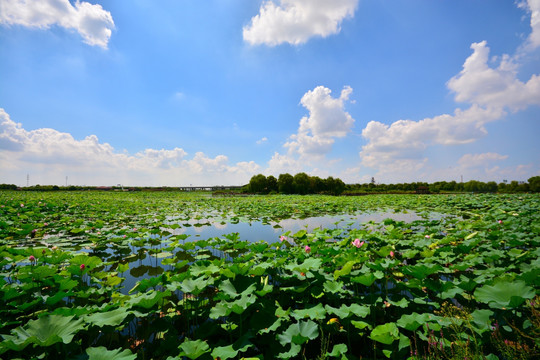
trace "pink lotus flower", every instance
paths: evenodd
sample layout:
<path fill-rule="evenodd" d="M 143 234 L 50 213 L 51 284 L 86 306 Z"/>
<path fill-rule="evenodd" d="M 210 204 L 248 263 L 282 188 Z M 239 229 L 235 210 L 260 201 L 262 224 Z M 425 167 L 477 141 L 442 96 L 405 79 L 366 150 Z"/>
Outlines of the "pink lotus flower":
<path fill-rule="evenodd" d="M 281 237 L 280 235 L 280 242 L 282 242 L 288 239 L 287 238 L 287 237 L 282 235 Z"/>
<path fill-rule="evenodd" d="M 310 253 L 311 252 L 311 248 L 307 245 L 306 244 L 305 249 L 306 253 Z"/>
<path fill-rule="evenodd" d="M 498 223 L 501 224 L 504 222 L 502 220 L 498 220 Z"/>
<path fill-rule="evenodd" d="M 359 239 L 356 239 L 352 242 L 353 246 L 354 246 L 358 248 L 362 247 L 364 243 L 364 241 L 360 241 Z"/>
<path fill-rule="evenodd" d="M 21 208 L 25 206 L 25 205 L 21 203 L 20 206 Z"/>
<path fill-rule="evenodd" d="M 429 239 L 430 237 L 430 235 L 425 235 L 425 238 Z"/>
<path fill-rule="evenodd" d="M 51 248 L 53 251 L 58 249 L 58 247 L 56 246 L 54 246 Z"/>
<path fill-rule="evenodd" d="M 85 268 L 85 264 L 81 264 L 80 266 L 80 270 L 84 270 Z"/>
<path fill-rule="evenodd" d="M 390 256 L 393 257 L 394 257 L 395 253 L 394 255 L 394 251 L 390 251 Z"/>
<path fill-rule="evenodd" d="M 33 262 L 36 260 L 34 256 L 32 254 L 30 257 L 29 255 L 29 259 L 32 263 Z"/>

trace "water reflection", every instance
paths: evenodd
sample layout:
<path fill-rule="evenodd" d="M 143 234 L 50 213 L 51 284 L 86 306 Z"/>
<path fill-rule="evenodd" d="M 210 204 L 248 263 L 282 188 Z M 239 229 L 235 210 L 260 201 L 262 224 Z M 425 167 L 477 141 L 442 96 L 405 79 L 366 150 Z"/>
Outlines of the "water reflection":
<path fill-rule="evenodd" d="M 395 221 L 411 222 L 425 219 L 417 213 L 373 212 L 375 213 L 364 213 L 352 215 L 328 216 L 313 217 L 301 219 L 287 219 L 276 222 L 266 222 L 260 221 L 229 223 L 211 223 L 207 222 L 204 226 L 192 226 L 199 223 L 194 221 L 189 227 L 182 227 L 170 231 L 175 235 L 189 235 L 191 240 L 206 239 L 216 237 L 221 237 L 225 234 L 232 233 L 240 233 L 240 240 L 254 242 L 262 240 L 271 243 L 279 241 L 279 236 L 284 233 L 289 231 L 295 233 L 301 230 L 305 230 L 311 232 L 318 228 L 344 228 L 366 226 L 371 222 L 380 222 L 386 219 L 391 219 Z M 439 214 L 431 214 L 430 219 L 440 218 Z"/>

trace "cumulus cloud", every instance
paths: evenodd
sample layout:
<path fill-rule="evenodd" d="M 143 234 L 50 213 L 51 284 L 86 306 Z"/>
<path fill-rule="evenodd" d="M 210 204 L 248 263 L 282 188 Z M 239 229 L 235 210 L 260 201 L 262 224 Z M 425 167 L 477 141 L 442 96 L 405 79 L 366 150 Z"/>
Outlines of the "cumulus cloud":
<path fill-rule="evenodd" d="M 506 155 L 501 155 L 497 153 L 487 152 L 488 153 L 474 154 L 465 154 L 458 160 L 458 164 L 463 167 L 470 168 L 482 166 L 485 166 L 490 163 L 507 159 L 509 157 Z"/>
<path fill-rule="evenodd" d="M 267 137 L 264 137 L 262 138 L 256 142 L 256 143 L 260 145 L 261 144 L 266 143 L 268 141 Z"/>
<path fill-rule="evenodd" d="M 182 148 L 166 149 L 148 149 L 132 154 L 117 151 L 109 144 L 100 142 L 94 134 L 78 141 L 70 134 L 47 128 L 28 131 L 24 129 L 20 123 L 15 123 L 5 111 L 0 108 L 0 167 L 10 171 L 0 174 L 0 182 L 10 182 L 17 183 L 16 178 L 20 178 L 27 173 L 31 173 L 33 179 L 39 179 L 41 184 L 56 184 L 65 174 L 71 174 L 70 179 L 78 184 L 97 185 L 122 183 L 128 185 L 162 185 L 177 186 L 190 184 L 203 185 L 218 185 L 241 184 L 247 182 L 253 173 L 259 172 L 259 166 L 252 161 L 230 165 L 227 156 L 221 155 L 212 158 L 199 151 L 190 159 Z"/>
<path fill-rule="evenodd" d="M 492 68 L 488 65 L 489 55 L 489 48 L 486 41 L 471 44 L 472 53 L 464 63 L 462 71 L 456 76 L 450 79 L 447 85 L 449 89 L 456 93 L 455 100 L 459 102 L 473 103 L 488 107 L 507 107 L 513 110 L 521 110 L 530 105 L 540 105 L 540 76 L 534 75 L 525 83 L 517 79 L 517 66 L 508 55 L 503 56 L 498 68 Z"/>
<path fill-rule="evenodd" d="M 60 26 L 64 28 L 76 30 L 82 37 L 84 42 L 90 45 L 107 48 L 112 31 L 115 27 L 114 22 L 110 13 L 102 8 L 100 4 L 91 4 L 85 1 L 82 2 L 77 0 L 73 5 L 67 0 L 4 0 L 0 2 L 0 24 L 9 25 L 19 25 L 36 28 L 46 29 L 54 25 Z"/>
<path fill-rule="evenodd" d="M 424 164 L 426 147 L 434 145 L 455 145 L 473 142 L 487 133 L 484 124 L 498 119 L 505 113 L 501 110 L 493 108 L 487 109 L 475 105 L 466 110 L 457 109 L 453 115 L 445 114 L 419 121 L 405 120 L 400 120 L 388 125 L 374 121 L 369 122 L 362 132 L 362 136 L 369 142 L 361 148 L 360 156 L 364 166 L 380 169 L 385 168 L 394 168 L 406 160 L 419 161 Z"/>
<path fill-rule="evenodd" d="M 252 45 L 264 44 L 273 46 L 285 43 L 296 45 L 304 43 L 312 37 L 317 36 L 325 37 L 340 32 L 340 24 L 345 18 L 352 17 L 357 6 L 359 0 L 280 0 L 279 6 L 272 0 L 263 3 L 258 14 L 251 19 L 251 23 L 243 28 L 243 39 Z"/>
<path fill-rule="evenodd" d="M 498 58 L 496 66 L 490 66 L 490 51 L 486 41 L 471 44 L 473 52 L 464 62 L 462 70 L 447 82 L 448 89 L 455 93 L 455 101 L 470 104 L 468 110 L 456 109 L 453 115 L 445 114 L 417 121 L 409 120 L 398 120 L 389 125 L 374 121 L 369 122 L 361 134 L 367 141 L 360 153 L 362 165 L 375 169 L 382 173 L 407 171 L 407 169 L 419 170 L 427 164 L 427 149 L 434 145 L 457 145 L 471 143 L 482 137 L 487 135 L 486 124 L 504 118 L 507 110 L 514 111 L 522 110 L 532 105 L 540 105 L 540 75 L 534 74 L 525 82 L 518 80 L 518 73 L 520 57 L 506 54 Z M 530 0 L 522 5 L 530 11 L 532 32 L 527 42 L 536 46 L 540 44 L 537 39 L 540 29 L 539 19 L 540 0 Z M 493 153 L 469 155 L 461 159 L 459 165 L 462 169 L 467 163 L 501 160 L 500 156 Z"/>
<path fill-rule="evenodd" d="M 319 86 L 314 89 L 307 92 L 301 99 L 301 103 L 309 112 L 309 116 L 303 117 L 300 121 L 298 132 L 290 136 L 289 141 L 284 145 L 288 149 L 290 154 L 299 154 L 301 158 L 307 159 L 311 157 L 319 157 L 329 153 L 336 138 L 345 137 L 351 130 L 354 120 L 350 114 L 345 111 L 345 105 L 352 91 L 352 87 L 346 86 L 342 90 L 339 98 L 335 98 L 331 96 L 331 90 L 323 86 Z"/>
<path fill-rule="evenodd" d="M 530 50 L 534 49 L 540 46 L 540 0 L 527 0 L 519 3 L 518 6 L 526 10 L 530 13 L 531 18 L 530 19 L 531 33 L 528 38 L 525 44 L 525 49 Z"/>
<path fill-rule="evenodd" d="M 304 170 L 303 165 L 299 160 L 293 157 L 286 154 L 280 154 L 276 151 L 268 163 L 268 169 L 265 171 L 270 174 L 277 175 L 286 173 L 295 174 Z"/>

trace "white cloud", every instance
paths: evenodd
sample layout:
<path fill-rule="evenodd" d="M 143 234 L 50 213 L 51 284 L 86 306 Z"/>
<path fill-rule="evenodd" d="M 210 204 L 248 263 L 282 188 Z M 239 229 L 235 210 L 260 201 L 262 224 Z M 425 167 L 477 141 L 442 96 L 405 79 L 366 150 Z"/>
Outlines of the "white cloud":
<path fill-rule="evenodd" d="M 489 153 L 473 154 L 466 154 L 461 157 L 458 161 L 459 165 L 465 168 L 483 167 L 487 167 L 490 163 L 507 159 L 509 157 L 506 155 L 501 155 L 497 153 L 487 152 Z"/>
<path fill-rule="evenodd" d="M 285 155 L 275 152 L 271 159 L 269 160 L 268 164 L 268 168 L 265 172 L 276 176 L 280 174 L 286 173 L 295 174 L 304 170 L 303 165 L 299 160 L 295 158 L 285 154 Z"/>
<path fill-rule="evenodd" d="M 267 137 L 264 137 L 262 138 L 256 142 L 258 145 L 259 143 L 259 145 L 264 143 L 268 141 Z"/>
<path fill-rule="evenodd" d="M 314 89 L 307 92 L 301 99 L 301 103 L 309 112 L 309 116 L 306 116 L 301 119 L 297 134 L 291 135 L 288 142 L 284 146 L 289 149 L 289 154 L 298 154 L 302 159 L 317 158 L 323 156 L 331 150 L 335 138 L 345 137 L 351 130 L 354 123 L 354 119 L 344 108 L 353 89 L 345 85 L 338 99 L 331 96 L 331 90 L 323 86 L 319 86 Z"/>
<path fill-rule="evenodd" d="M 114 22 L 110 13 L 102 8 L 100 4 L 91 4 L 87 2 L 76 1 L 73 6 L 68 0 L 2 0 L 0 3 L 0 24 L 11 25 L 22 25 L 22 26 L 46 29 L 54 25 L 58 25 L 67 29 L 75 29 L 83 38 L 84 42 L 90 45 L 107 48 L 112 31 L 115 27 Z"/>
<path fill-rule="evenodd" d="M 377 169 L 398 169 L 406 161 L 425 163 L 425 150 L 431 145 L 455 145 L 473 142 L 487 133 L 484 124 L 498 119 L 505 113 L 499 109 L 487 109 L 474 105 L 465 111 L 457 109 L 453 115 L 445 114 L 419 121 L 405 120 L 400 120 L 388 125 L 374 121 L 369 122 L 361 135 L 369 141 L 363 146 L 360 155 L 364 166 Z"/>
<path fill-rule="evenodd" d="M 534 75 L 525 83 L 517 79 L 517 66 L 508 55 L 504 55 L 498 67 L 492 68 L 488 66 L 489 52 L 486 41 L 470 45 L 474 52 L 466 60 L 460 73 L 448 81 L 448 88 L 456 93 L 455 101 L 472 103 L 488 107 L 507 107 L 513 110 L 521 110 L 530 105 L 540 105 L 540 76 Z"/>
<path fill-rule="evenodd" d="M 13 122 L 5 111 L 0 108 L 0 168 L 9 170 L 0 174 L 0 183 L 19 183 L 25 174 L 32 174 L 33 183 L 50 184 L 62 183 L 63 176 L 68 175 L 73 184 L 108 185 L 120 183 L 127 185 L 161 185 L 176 186 L 192 184 L 201 185 L 225 185 L 246 183 L 252 175 L 261 168 L 253 162 L 240 162 L 231 166 L 227 157 L 222 154 L 212 158 L 199 151 L 190 160 L 187 153 L 179 147 L 172 149 L 146 149 L 131 155 L 126 152 L 118 152 L 109 144 L 100 142 L 94 134 L 80 140 L 74 139 L 70 134 L 47 128 L 27 131 L 20 124 Z"/>
<path fill-rule="evenodd" d="M 454 92 L 456 101 L 471 104 L 467 110 L 456 109 L 453 115 L 445 114 L 418 121 L 400 120 L 388 125 L 374 121 L 369 122 L 361 134 L 367 141 L 360 153 L 361 165 L 375 169 L 381 174 L 402 173 L 412 169 L 418 171 L 426 166 L 430 146 L 439 145 L 457 145 L 471 143 L 482 137 L 487 135 L 486 124 L 503 118 L 507 109 L 514 111 L 522 110 L 532 105 L 540 105 L 540 75 L 534 74 L 524 83 L 517 78 L 521 57 L 505 54 L 499 58 L 497 67 L 489 67 L 489 48 L 486 41 L 471 44 L 473 53 L 465 60 L 462 71 L 447 82 L 447 87 Z M 540 0 L 531 0 L 521 5 L 530 11 L 532 32 L 527 43 L 540 45 L 540 17 Z M 471 171 L 473 167 L 466 165 L 502 159 L 500 155 L 491 153 L 464 156 L 459 163 L 459 171 Z M 490 172 L 503 171 L 497 167 L 493 167 Z M 485 174 L 487 170 L 483 169 L 481 175 Z"/>
<path fill-rule="evenodd" d="M 540 46 L 540 0 L 527 0 L 519 3 L 518 6 L 526 10 L 530 13 L 531 18 L 530 19 L 531 33 L 529 36 L 525 45 L 525 50 L 531 50 L 536 48 Z"/>
<path fill-rule="evenodd" d="M 313 36 L 319 36 L 323 37 L 340 32 L 340 24 L 345 18 L 352 17 L 357 6 L 359 0 L 280 0 L 280 4 L 276 5 L 274 1 L 268 0 L 261 5 L 259 14 L 253 17 L 250 24 L 243 28 L 243 37 L 245 41 L 253 45 L 265 44 L 273 46 L 285 43 L 296 45 L 304 43 Z"/>

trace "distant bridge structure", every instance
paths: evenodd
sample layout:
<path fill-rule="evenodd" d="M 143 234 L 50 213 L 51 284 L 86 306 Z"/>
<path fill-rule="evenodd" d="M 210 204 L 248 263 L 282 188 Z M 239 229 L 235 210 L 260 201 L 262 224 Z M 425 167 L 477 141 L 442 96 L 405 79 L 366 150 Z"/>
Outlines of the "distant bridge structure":
<path fill-rule="evenodd" d="M 243 186 L 179 186 L 178 189 L 184 191 L 210 191 L 229 190 L 239 190 L 243 188 Z"/>

